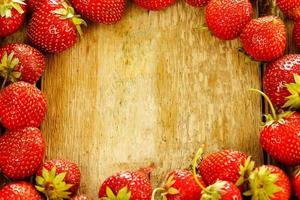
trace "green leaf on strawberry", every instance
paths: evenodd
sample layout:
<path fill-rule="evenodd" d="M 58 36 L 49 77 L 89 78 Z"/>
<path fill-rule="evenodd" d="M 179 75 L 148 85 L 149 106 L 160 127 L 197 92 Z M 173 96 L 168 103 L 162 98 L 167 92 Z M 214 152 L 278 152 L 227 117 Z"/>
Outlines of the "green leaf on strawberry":
<path fill-rule="evenodd" d="M 25 0 L 4 0 L 4 3 L 2 4 L 0 4 L 0 16 L 3 17 L 9 18 L 12 17 L 12 9 L 14 9 L 18 11 L 18 13 L 23 14 L 25 12 L 21 6 L 22 5 L 26 5 Z"/>
<path fill-rule="evenodd" d="M 115 195 L 113 191 L 110 189 L 112 188 L 106 187 L 106 196 L 108 197 L 103 197 L 99 199 L 102 200 L 130 200 L 131 194 L 131 192 L 127 190 L 129 189 L 127 187 L 123 187 L 121 190 L 120 189 L 117 195 Z"/>
<path fill-rule="evenodd" d="M 300 91 L 300 76 L 297 74 L 292 75 L 294 76 L 295 83 L 291 83 L 286 85 L 286 86 L 288 90 L 291 94 L 291 95 L 287 97 L 287 101 L 284 105 L 283 107 L 285 108 L 289 108 L 294 109 L 300 108 L 300 95 L 299 97 Z"/>

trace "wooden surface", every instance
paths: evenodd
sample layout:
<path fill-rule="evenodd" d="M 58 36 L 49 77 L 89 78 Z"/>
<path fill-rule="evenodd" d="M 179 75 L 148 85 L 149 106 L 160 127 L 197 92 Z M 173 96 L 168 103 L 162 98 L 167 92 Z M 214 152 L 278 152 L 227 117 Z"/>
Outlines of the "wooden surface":
<path fill-rule="evenodd" d="M 180 2 L 163 12 L 148 12 L 138 8 L 132 4 L 128 5 L 127 13 L 121 22 L 113 26 L 91 25 L 85 31 L 84 38 L 73 48 L 61 54 L 48 56 L 47 70 L 42 80 L 42 89 L 48 98 L 49 110 L 46 120 L 42 127 L 47 141 L 47 158 L 66 158 L 79 163 L 82 174 L 82 190 L 96 197 L 100 183 L 108 176 L 120 170 L 136 169 L 154 162 L 157 168 L 151 176 L 154 187 L 160 183 L 168 171 L 175 168 L 188 167 L 195 152 L 201 144 L 205 144 L 207 152 L 228 148 L 244 151 L 252 155 L 260 163 L 264 160 L 258 142 L 259 123 L 261 114 L 260 97 L 247 91 L 251 87 L 260 88 L 260 73 L 259 64 L 254 62 L 245 63 L 245 56 L 237 52 L 240 45 L 239 41 L 223 42 L 211 36 L 209 32 L 202 32 L 193 28 L 204 24 L 204 17 L 199 10 Z M 8 38 L 4 41 L 19 41 L 19 35 Z"/>

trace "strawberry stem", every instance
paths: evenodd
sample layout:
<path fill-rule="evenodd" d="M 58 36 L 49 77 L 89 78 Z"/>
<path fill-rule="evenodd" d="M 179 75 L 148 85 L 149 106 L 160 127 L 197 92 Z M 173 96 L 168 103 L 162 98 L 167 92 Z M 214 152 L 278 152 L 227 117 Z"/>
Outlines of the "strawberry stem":
<path fill-rule="evenodd" d="M 248 90 L 251 90 L 249 91 L 256 92 L 262 95 L 268 103 L 270 107 L 272 115 L 275 121 L 276 119 L 277 121 L 277 116 L 276 111 L 270 99 L 266 94 L 261 91 L 257 89 L 252 88 Z"/>
<path fill-rule="evenodd" d="M 162 191 L 161 192 L 165 191 L 165 189 L 160 187 L 161 188 L 158 188 L 154 189 L 152 193 L 151 200 L 155 200 L 155 196 L 158 192 Z"/>
<path fill-rule="evenodd" d="M 6 75 L 1 86 L 1 90 L 3 90 L 5 86 L 8 79 L 8 75 L 7 77 Z"/>

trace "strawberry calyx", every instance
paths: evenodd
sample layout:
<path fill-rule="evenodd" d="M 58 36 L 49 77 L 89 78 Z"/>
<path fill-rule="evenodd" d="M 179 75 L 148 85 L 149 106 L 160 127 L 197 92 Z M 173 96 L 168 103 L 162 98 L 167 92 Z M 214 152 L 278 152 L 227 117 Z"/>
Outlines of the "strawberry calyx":
<path fill-rule="evenodd" d="M 22 5 L 26 5 L 25 0 L 5 0 L 1 2 L 0 3 L 0 16 L 3 17 L 9 18 L 12 17 L 12 9 L 13 9 L 17 10 L 19 14 L 23 14 L 25 12 L 22 7 Z"/>
<path fill-rule="evenodd" d="M 164 188 L 158 188 L 154 189 L 152 195 L 151 200 L 155 200 L 155 197 L 158 192 L 160 192 L 160 196 L 162 200 L 167 200 L 167 195 L 174 195 L 179 194 L 179 190 L 172 186 L 174 185 L 176 181 L 174 179 L 174 175 L 172 175 L 168 177 L 166 182 Z"/>
<path fill-rule="evenodd" d="M 296 109 L 300 108 L 300 76 L 297 74 L 293 74 L 295 82 L 294 83 L 286 84 L 288 91 L 292 94 L 286 98 L 287 100 L 283 107 L 286 108 Z"/>
<path fill-rule="evenodd" d="M 240 186 L 246 181 L 253 170 L 255 165 L 255 162 L 251 160 L 251 156 L 249 156 L 246 160 L 244 164 L 242 165 L 240 165 L 240 171 L 239 169 L 240 178 L 237 180 L 236 185 L 237 186 L 239 187 Z"/>
<path fill-rule="evenodd" d="M 87 26 L 87 24 L 84 20 L 80 18 L 81 16 L 76 14 L 74 8 L 67 3 L 65 2 L 60 3 L 62 4 L 63 8 L 60 8 L 53 11 L 53 13 L 54 13 L 60 16 L 61 19 L 70 19 L 75 26 L 80 36 L 82 36 L 83 32 L 82 33 L 81 25 Z"/>
<path fill-rule="evenodd" d="M 295 172 L 294 170 L 294 174 L 296 177 L 300 177 L 300 166 L 296 167 Z"/>
<path fill-rule="evenodd" d="M 278 179 L 278 174 L 275 174 L 270 171 L 266 166 L 262 166 L 262 167 L 256 169 L 250 174 L 249 178 L 249 182 L 250 190 L 247 191 L 243 194 L 246 196 L 252 196 L 252 199 L 255 200 L 266 199 L 270 199 L 275 196 L 274 195 L 274 194 L 282 191 L 282 189 L 280 186 L 276 185 L 276 183 Z"/>
<path fill-rule="evenodd" d="M 0 74 L 4 79 L 3 83 L 1 88 L 3 89 L 7 81 L 8 80 L 12 82 L 17 82 L 20 77 L 21 77 L 21 73 L 16 71 L 14 71 L 16 66 L 19 64 L 19 59 L 14 57 L 14 52 L 11 52 L 8 56 L 8 54 L 6 51 L 0 61 Z"/>
<path fill-rule="evenodd" d="M 68 184 L 64 181 L 65 175 L 66 177 L 66 172 L 56 174 L 56 167 L 54 167 L 49 171 L 45 168 L 42 169 L 42 176 L 38 176 L 36 177 L 36 181 L 37 185 L 35 186 L 38 191 L 42 193 L 44 193 L 48 200 L 49 199 L 69 199 L 71 194 L 72 193 L 68 190 L 74 185 L 70 184 Z"/>
<path fill-rule="evenodd" d="M 116 196 L 114 193 L 111 189 L 112 188 L 107 187 L 106 189 L 106 193 L 107 197 L 103 197 L 99 199 L 102 200 L 130 200 L 131 196 L 131 192 L 130 191 L 129 192 L 127 187 L 123 187 L 123 188 L 119 190 L 118 194 Z"/>
<path fill-rule="evenodd" d="M 205 191 L 204 189 L 202 192 L 201 200 L 220 200 L 222 197 L 222 193 L 226 192 L 225 191 L 225 187 L 227 183 L 226 181 L 218 181 L 213 184 L 207 187 Z"/>

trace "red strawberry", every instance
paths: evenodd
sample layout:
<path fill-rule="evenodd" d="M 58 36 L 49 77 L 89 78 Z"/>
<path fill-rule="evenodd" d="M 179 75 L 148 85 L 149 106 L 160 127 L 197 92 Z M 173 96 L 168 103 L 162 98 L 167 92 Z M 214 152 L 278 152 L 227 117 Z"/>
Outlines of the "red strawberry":
<path fill-rule="evenodd" d="M 70 199 L 73 200 L 92 200 L 85 195 L 83 194 L 76 196 Z"/>
<path fill-rule="evenodd" d="M 282 170 L 275 166 L 267 165 L 269 166 L 262 166 L 256 169 L 250 174 L 249 179 L 250 190 L 243 194 L 247 196 L 252 196 L 252 199 L 256 199 L 258 200 L 262 199 L 269 200 L 289 200 L 291 195 L 291 187 L 289 179 L 285 173 Z"/>
<path fill-rule="evenodd" d="M 45 62 L 45 58 L 42 53 L 30 46 L 25 44 L 8 44 L 0 49 L 0 57 L 1 61 L 0 66 L 0 74 L 6 79 L 8 79 L 14 82 L 17 80 L 28 82 L 33 84 L 39 80 L 41 76 L 44 71 L 46 63 Z"/>
<path fill-rule="evenodd" d="M 199 200 L 201 197 L 201 192 L 202 190 L 197 183 L 194 178 L 194 177 L 193 173 L 187 170 L 175 170 L 168 174 L 164 188 L 158 188 L 154 190 L 153 197 L 157 191 L 162 191 L 161 195 L 163 199 L 165 198 L 168 200 Z M 204 188 L 205 184 L 199 176 L 198 179 L 200 183 L 201 183 Z"/>
<path fill-rule="evenodd" d="M 1 91 L 0 96 L 0 120 L 4 127 L 8 129 L 13 129 L 26 127 L 31 126 L 35 127 L 39 127 L 44 119 L 46 114 L 47 108 L 47 102 L 45 97 L 41 91 L 34 86 L 28 83 L 24 82 L 18 82 L 10 85 Z"/>
<path fill-rule="evenodd" d="M 38 169 L 42 163 L 45 150 L 45 142 L 42 136 L 41 131 L 37 128 L 27 127 L 29 128 L 17 129 L 13 131 L 9 131 L 0 137 L 0 167 L 1 171 L 6 177 L 14 179 L 22 179 L 26 178 L 35 174 Z"/>
<path fill-rule="evenodd" d="M 26 11 L 27 7 L 25 3 L 25 0 L 9 0 L 5 1 L 1 1 L 0 4 L 0 37 L 5 37 L 14 33 L 22 26 L 25 20 Z"/>
<path fill-rule="evenodd" d="M 259 61 L 272 61 L 280 57 L 284 54 L 286 46 L 286 29 L 284 23 L 280 18 L 273 16 L 266 16 L 251 20 L 246 26 L 240 36 L 241 41 L 244 49 L 254 60 Z"/>
<path fill-rule="evenodd" d="M 32 11 L 36 11 L 44 4 L 49 3 L 53 2 L 52 3 L 60 2 L 63 0 L 27 0 L 28 3 L 27 3 L 30 10 Z"/>
<path fill-rule="evenodd" d="M 230 182 L 235 183 L 239 186 L 243 184 L 245 176 L 247 176 L 254 167 L 254 162 L 252 162 L 250 158 L 244 153 L 236 151 L 228 150 L 225 150 L 213 153 L 202 160 L 198 166 L 198 170 L 202 177 L 205 182 L 210 185 L 214 183 L 218 180 L 221 180 Z"/>
<path fill-rule="evenodd" d="M 292 178 L 292 183 L 294 191 L 298 199 L 299 200 L 300 198 L 300 167 L 299 165 L 293 173 Z"/>
<path fill-rule="evenodd" d="M 240 1 L 232 0 L 210 0 L 206 8 L 206 22 L 209 29 L 215 36 L 223 40 L 231 40 L 236 38 L 239 36 L 243 29 L 249 22 L 252 18 L 253 12 L 252 6 L 249 0 L 238 0 Z"/>
<path fill-rule="evenodd" d="M 209 1 L 210 0 L 185 0 L 188 4 L 194 7 L 201 7 L 206 5 Z"/>
<path fill-rule="evenodd" d="M 80 175 L 81 177 L 80 171 L 77 165 L 73 162 L 66 160 L 58 159 L 56 160 L 51 160 L 46 162 L 38 172 L 36 179 L 37 184 L 36 188 L 41 192 L 45 194 L 49 199 L 55 199 L 68 198 L 76 193 L 79 188 L 80 184 Z"/>
<path fill-rule="evenodd" d="M 125 172 L 121 172 L 107 178 L 101 186 L 99 192 L 99 198 L 103 198 L 108 200 L 112 200 L 116 199 L 116 196 L 121 197 L 117 199 L 128 200 L 150 200 L 151 198 L 152 187 L 149 179 L 144 172 L 138 171 L 132 172 L 134 171 L 129 171 Z"/>
<path fill-rule="evenodd" d="M 293 35 L 293 39 L 295 43 L 295 44 L 299 49 L 300 47 L 300 21 L 298 21 L 294 23 Z"/>
<path fill-rule="evenodd" d="M 300 18 L 300 1 L 298 0 L 276 0 L 276 4 L 285 15 L 294 20 L 299 20 Z"/>
<path fill-rule="evenodd" d="M 213 200 L 211 199 L 218 200 L 241 200 L 243 199 L 239 189 L 238 189 L 236 185 L 230 182 L 226 181 L 218 181 L 212 185 L 208 186 L 202 193 L 202 196 L 201 200 Z"/>
<path fill-rule="evenodd" d="M 283 107 L 300 108 L 300 99 L 299 95 L 300 83 L 300 55 L 295 54 L 293 55 L 287 55 L 267 65 L 263 80 L 264 80 L 264 88 L 265 92 L 275 106 L 279 108 Z"/>
<path fill-rule="evenodd" d="M 112 24 L 116 23 L 116 22 L 120 21 L 124 13 L 126 4 L 126 0 L 71 0 L 72 4 L 75 8 L 78 13 L 82 15 L 82 17 L 83 17 L 89 20 L 97 23 Z"/>
<path fill-rule="evenodd" d="M 74 9 L 65 2 L 61 1 L 62 2 L 52 2 L 44 4 L 40 9 L 33 13 L 31 20 L 28 26 L 27 34 L 30 41 L 33 45 L 42 50 L 50 53 L 54 53 L 61 52 L 73 46 L 77 40 L 78 34 L 82 33 L 80 26 L 83 24 L 86 25 L 86 23 L 75 14 Z"/>
<path fill-rule="evenodd" d="M 31 184 L 26 182 L 17 182 L 15 183 L 10 183 L 4 186 L 0 191 L 0 199 L 3 200 L 42 200 L 42 198 L 39 194 Z"/>
<path fill-rule="evenodd" d="M 142 8 L 143 8 L 147 10 L 152 10 L 156 11 L 165 9 L 170 6 L 174 4 L 175 4 L 176 0 L 134 0 L 135 4 Z"/>

